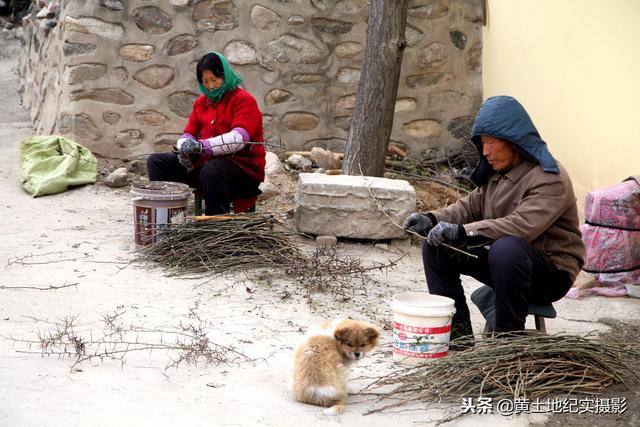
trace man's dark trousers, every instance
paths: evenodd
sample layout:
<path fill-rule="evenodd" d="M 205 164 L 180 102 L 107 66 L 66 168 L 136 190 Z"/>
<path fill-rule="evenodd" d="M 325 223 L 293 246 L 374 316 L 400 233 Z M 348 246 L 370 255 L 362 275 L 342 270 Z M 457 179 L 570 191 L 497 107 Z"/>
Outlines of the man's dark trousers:
<path fill-rule="evenodd" d="M 490 244 L 462 248 L 467 252 L 477 255 L 477 259 L 468 256 L 444 246 L 431 246 L 424 242 L 423 247 L 423 261 L 428 288 L 430 293 L 451 298 L 455 301 L 456 313 L 453 318 L 453 323 L 470 322 L 470 315 L 460 277 L 461 274 L 470 275 L 495 290 L 496 332 L 523 331 L 529 303 L 546 304 L 559 300 L 567 293 L 572 284 L 568 273 L 558 269 L 544 252 L 533 247 L 526 241 L 517 237 L 507 236 L 498 239 Z"/>

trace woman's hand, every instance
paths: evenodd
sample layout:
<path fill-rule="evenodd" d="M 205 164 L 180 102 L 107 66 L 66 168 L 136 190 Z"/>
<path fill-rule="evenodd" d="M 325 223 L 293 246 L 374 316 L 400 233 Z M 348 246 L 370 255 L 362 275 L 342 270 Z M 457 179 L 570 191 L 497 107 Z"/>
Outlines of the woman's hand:
<path fill-rule="evenodd" d="M 189 134 L 183 134 L 183 136 L 177 140 L 175 147 L 179 163 L 186 168 L 187 172 L 193 170 L 193 163 L 202 151 L 202 144 Z"/>
<path fill-rule="evenodd" d="M 201 154 L 203 149 L 203 144 L 199 141 L 186 137 L 184 138 L 180 138 L 177 142 L 176 147 L 179 153 L 189 158 L 193 159 Z"/>

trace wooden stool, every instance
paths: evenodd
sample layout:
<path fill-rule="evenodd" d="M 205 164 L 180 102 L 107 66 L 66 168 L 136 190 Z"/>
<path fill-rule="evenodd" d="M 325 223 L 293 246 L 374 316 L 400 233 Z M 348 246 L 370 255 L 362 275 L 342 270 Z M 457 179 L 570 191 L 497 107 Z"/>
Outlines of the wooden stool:
<path fill-rule="evenodd" d="M 258 195 L 250 198 L 244 199 L 234 199 L 232 202 L 232 211 L 235 213 L 252 212 L 256 212 L 256 205 L 255 207 Z M 203 200 L 202 196 L 200 192 L 194 189 L 194 213 L 196 216 L 203 215 Z"/>
<path fill-rule="evenodd" d="M 486 321 L 485 327 L 483 333 L 486 335 L 492 334 L 495 329 L 495 294 L 493 288 L 485 285 L 477 289 L 472 293 L 471 298 L 472 302 L 478 307 Z M 552 304 L 536 305 L 538 304 L 529 304 L 528 311 L 528 315 L 533 315 L 535 322 L 535 331 L 542 334 L 546 334 L 545 318 L 555 318 L 557 314 Z"/>

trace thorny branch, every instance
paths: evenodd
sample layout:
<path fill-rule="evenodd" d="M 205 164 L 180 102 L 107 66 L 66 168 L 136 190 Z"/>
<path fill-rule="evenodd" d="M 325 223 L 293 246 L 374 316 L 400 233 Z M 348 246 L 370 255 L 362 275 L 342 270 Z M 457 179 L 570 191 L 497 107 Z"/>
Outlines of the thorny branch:
<path fill-rule="evenodd" d="M 39 354 L 50 356 L 67 357 L 74 359 L 71 369 L 73 371 L 84 361 L 95 359 L 119 360 L 124 365 L 126 356 L 135 352 L 161 350 L 171 353 L 170 360 L 163 369 L 176 368 L 183 364 L 190 365 L 213 365 L 244 362 L 252 360 L 233 347 L 212 342 L 207 334 L 207 324 L 197 314 L 195 310 L 191 310 L 188 323 L 180 322 L 174 329 L 148 329 L 132 325 L 126 326 L 120 322 L 119 318 L 124 312 L 103 315 L 104 330 L 101 338 L 93 338 L 93 333 L 79 333 L 76 327 L 78 316 L 68 316 L 52 325 L 52 329 L 37 332 L 37 340 L 18 339 L 10 337 L 3 337 L 17 343 L 24 343 L 30 348 L 34 345 L 39 345 L 39 351 L 17 350 L 18 353 Z M 140 339 L 140 335 L 159 336 L 156 340 Z"/>

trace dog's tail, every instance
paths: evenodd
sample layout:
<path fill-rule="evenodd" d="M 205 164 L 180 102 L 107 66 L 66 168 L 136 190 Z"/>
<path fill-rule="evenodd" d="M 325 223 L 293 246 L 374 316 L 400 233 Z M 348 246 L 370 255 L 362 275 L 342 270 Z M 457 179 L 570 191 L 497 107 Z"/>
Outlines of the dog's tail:
<path fill-rule="evenodd" d="M 343 413 L 344 409 L 344 402 L 340 400 L 341 401 L 338 401 L 332 406 L 323 410 L 323 413 L 327 415 L 339 415 Z"/>

